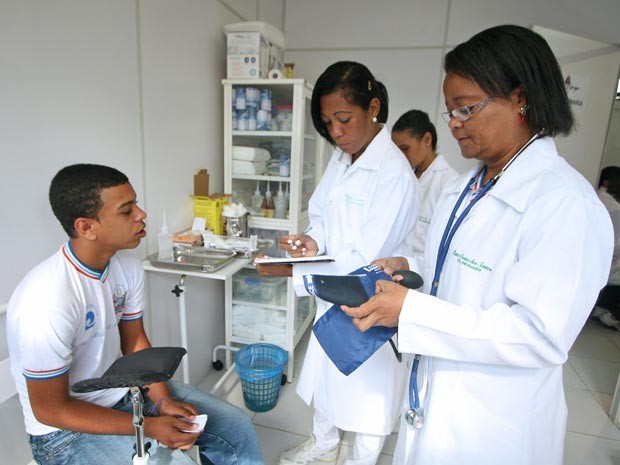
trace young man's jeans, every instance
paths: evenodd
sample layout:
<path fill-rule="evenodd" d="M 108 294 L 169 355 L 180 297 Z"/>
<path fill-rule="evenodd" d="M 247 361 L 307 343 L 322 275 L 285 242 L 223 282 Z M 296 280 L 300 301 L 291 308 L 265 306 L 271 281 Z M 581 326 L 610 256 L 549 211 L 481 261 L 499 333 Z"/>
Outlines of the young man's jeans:
<path fill-rule="evenodd" d="M 200 413 L 207 413 L 208 419 L 204 430 L 194 444 L 199 447 L 202 464 L 225 465 L 245 465 L 264 464 L 257 441 L 254 429 L 249 417 L 241 410 L 214 397 L 187 385 L 172 383 L 168 384 L 174 398 L 194 405 Z M 130 465 L 134 452 L 135 436 L 105 435 L 96 435 L 61 430 L 41 436 L 29 436 L 34 459 L 44 465 Z M 153 440 L 149 441 L 153 444 L 149 450 L 151 465 L 189 465 L 194 463 L 190 457 L 181 451 L 169 449 Z M 129 394 L 112 408 L 132 413 L 131 398 Z M 156 408 L 148 398 L 145 401 L 144 411 L 146 416 L 158 414 Z"/>

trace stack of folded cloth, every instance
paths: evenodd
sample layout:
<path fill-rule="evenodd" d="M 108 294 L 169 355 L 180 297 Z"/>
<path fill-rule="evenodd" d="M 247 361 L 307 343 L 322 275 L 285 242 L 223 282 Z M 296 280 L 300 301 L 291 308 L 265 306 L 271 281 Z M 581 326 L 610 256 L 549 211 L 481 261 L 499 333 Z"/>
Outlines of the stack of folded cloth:
<path fill-rule="evenodd" d="M 233 146 L 232 151 L 232 170 L 233 174 L 238 174 L 259 175 L 264 174 L 267 170 L 267 161 L 271 158 L 268 150 L 259 147 Z"/>

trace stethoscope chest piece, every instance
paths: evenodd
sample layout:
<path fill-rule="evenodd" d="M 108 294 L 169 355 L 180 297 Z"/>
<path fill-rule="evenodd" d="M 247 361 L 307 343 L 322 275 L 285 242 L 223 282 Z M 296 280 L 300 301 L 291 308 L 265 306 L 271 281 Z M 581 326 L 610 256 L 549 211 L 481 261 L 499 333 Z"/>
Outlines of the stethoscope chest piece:
<path fill-rule="evenodd" d="M 408 408 L 405 414 L 405 419 L 407 423 L 417 429 L 422 429 L 424 422 L 424 416 L 422 408 L 418 409 Z"/>

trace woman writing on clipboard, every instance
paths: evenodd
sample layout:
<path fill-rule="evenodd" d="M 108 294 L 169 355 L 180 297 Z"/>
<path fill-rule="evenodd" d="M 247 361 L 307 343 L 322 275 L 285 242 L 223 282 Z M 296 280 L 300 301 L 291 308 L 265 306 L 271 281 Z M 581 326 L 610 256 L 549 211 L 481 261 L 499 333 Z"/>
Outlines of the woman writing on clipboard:
<path fill-rule="evenodd" d="M 328 254 L 336 260 L 332 263 L 321 265 L 321 272 L 328 274 L 346 274 L 380 257 L 413 253 L 413 230 L 418 209 L 419 185 L 408 163 L 382 124 L 387 120 L 388 100 L 384 86 L 378 82 L 364 65 L 353 62 L 337 62 L 326 69 L 317 81 L 312 95 L 311 112 L 315 128 L 335 149 L 328 166 L 309 202 L 309 226 L 305 235 L 284 236 L 280 240 L 280 247 L 296 257 Z M 282 454 L 280 464 L 335 463 L 337 458 L 340 430 L 357 432 L 352 455 L 343 462 L 348 465 L 374 465 L 382 449 L 386 435 L 390 434 L 397 418 L 407 371 L 406 364 L 397 360 L 389 344 L 384 346 L 356 371 L 347 377 L 338 371 L 312 334 L 298 384 L 297 392 L 308 405 L 312 400 L 315 408 L 312 436 L 309 440 Z M 296 289 L 301 290 L 302 275 L 320 265 L 297 264 L 291 265 L 257 265 L 258 272 L 267 275 L 293 276 Z M 317 298 L 317 319 L 333 305 Z"/>

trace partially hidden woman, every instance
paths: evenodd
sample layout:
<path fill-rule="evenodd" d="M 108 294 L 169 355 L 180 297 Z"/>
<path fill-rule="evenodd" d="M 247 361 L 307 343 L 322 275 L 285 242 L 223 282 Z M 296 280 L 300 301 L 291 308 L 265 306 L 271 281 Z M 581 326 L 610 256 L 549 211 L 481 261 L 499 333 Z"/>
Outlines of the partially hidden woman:
<path fill-rule="evenodd" d="M 294 256 L 329 254 L 335 258 L 335 263 L 322 266 L 322 274 L 347 274 L 385 255 L 411 254 L 414 227 L 419 201 L 419 185 L 406 159 L 392 141 L 388 130 L 383 125 L 388 117 L 388 102 L 386 89 L 363 64 L 344 61 L 330 65 L 317 80 L 311 99 L 311 112 L 315 128 L 335 149 L 327 168 L 309 202 L 309 227 L 305 235 L 286 236 L 280 239 L 280 246 Z M 359 368 L 348 376 L 343 375 L 330 360 L 312 333 L 296 391 L 306 403 L 314 405 L 312 437 L 300 445 L 282 454 L 280 464 L 336 463 L 341 430 L 356 433 L 352 456 L 342 462 L 348 465 L 375 464 L 385 441 L 396 423 L 408 369 L 405 363 L 397 360 L 390 344 L 386 344 Z M 292 267 L 275 265 L 257 266 L 259 273 L 273 275 L 293 275 L 294 283 L 299 284 L 303 274 L 309 271 L 308 265 L 297 264 Z M 317 299 L 317 320 L 333 305 Z M 295 287 L 301 291 L 303 285 Z"/>
<path fill-rule="evenodd" d="M 420 207 L 414 233 L 414 255 L 423 255 L 426 236 L 434 208 L 445 185 L 456 178 L 458 174 L 448 163 L 442 155 L 437 153 L 437 132 L 427 113 L 421 110 L 413 109 L 403 114 L 393 126 L 391 134 L 392 139 L 408 160 L 421 186 L 421 194 Z"/>
<path fill-rule="evenodd" d="M 445 58 L 443 87 L 449 127 L 465 158 L 479 161 L 473 169 L 444 190 L 435 210 L 427 236 L 423 267 L 424 292 L 411 291 L 389 281 L 379 281 L 377 295 L 358 308 L 344 308 L 362 331 L 374 325 L 397 326 L 399 351 L 416 355 L 407 394 L 393 464 L 530 465 L 562 465 L 567 414 L 561 369 L 608 276 L 614 241 L 611 221 L 592 186 L 557 153 L 553 137 L 571 132 L 574 122 L 558 63 L 545 40 L 535 32 L 519 26 L 504 25 L 487 29 L 450 51 Z M 379 261 L 388 271 L 408 266 L 402 257 Z"/>

